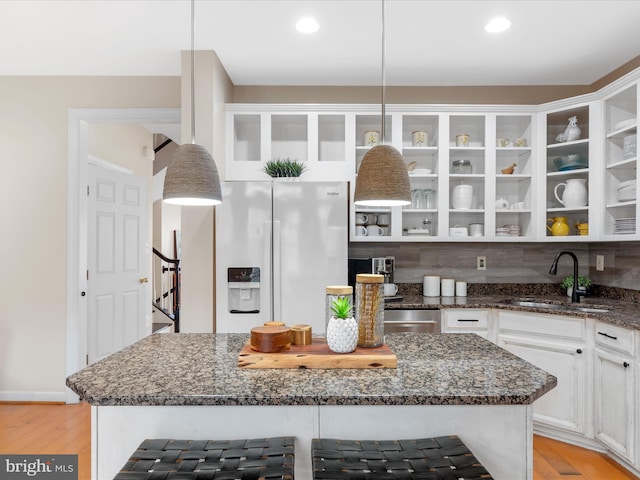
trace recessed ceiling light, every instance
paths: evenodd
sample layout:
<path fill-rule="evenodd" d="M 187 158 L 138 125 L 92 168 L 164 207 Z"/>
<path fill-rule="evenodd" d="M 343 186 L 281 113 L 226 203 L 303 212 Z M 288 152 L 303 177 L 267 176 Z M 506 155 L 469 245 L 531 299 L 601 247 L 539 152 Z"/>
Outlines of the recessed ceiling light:
<path fill-rule="evenodd" d="M 511 23 L 508 19 L 503 17 L 498 17 L 500 18 L 495 18 L 490 21 L 485 27 L 485 31 L 492 33 L 499 33 L 504 31 L 511 27 Z"/>
<path fill-rule="evenodd" d="M 304 33 L 314 33 L 319 30 L 319 25 L 316 20 L 310 17 L 304 17 L 297 22 L 295 26 L 297 31 Z"/>

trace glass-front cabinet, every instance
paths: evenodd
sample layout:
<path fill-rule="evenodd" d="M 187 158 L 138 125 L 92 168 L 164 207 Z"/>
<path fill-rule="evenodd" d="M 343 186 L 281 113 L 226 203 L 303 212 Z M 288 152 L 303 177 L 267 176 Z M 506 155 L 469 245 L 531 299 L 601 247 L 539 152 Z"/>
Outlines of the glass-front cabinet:
<path fill-rule="evenodd" d="M 604 212 L 603 227 L 605 236 L 618 240 L 638 240 L 637 221 L 638 216 L 637 187 L 637 121 L 639 94 L 637 82 L 604 98 L 604 163 L 605 167 L 604 176 Z"/>
<path fill-rule="evenodd" d="M 565 241 L 571 236 L 571 241 L 591 240 L 589 225 L 594 226 L 594 190 L 591 180 L 592 167 L 597 168 L 597 162 L 593 159 L 590 136 L 593 103 L 585 103 L 544 113 L 543 116 L 546 145 L 546 157 L 543 164 L 544 168 L 545 186 L 544 208 L 546 224 L 538 227 L 547 231 L 540 235 L 550 241 Z"/>
<path fill-rule="evenodd" d="M 367 208 L 350 205 L 350 240 L 358 242 L 495 242 L 640 240 L 640 204 L 637 200 L 638 179 L 637 134 L 640 105 L 640 73 L 640 68 L 597 92 L 541 105 L 386 105 L 384 143 L 394 146 L 403 156 L 410 180 L 411 204 L 404 207 Z M 264 168 L 267 161 L 277 158 L 288 158 L 304 162 L 307 169 L 298 181 L 349 181 L 352 199 L 361 162 L 369 150 L 382 142 L 380 105 L 294 105 L 228 104 L 224 180 L 269 180 Z"/>
<path fill-rule="evenodd" d="M 403 155 L 410 179 L 412 203 L 404 207 L 381 209 L 353 207 L 351 240 L 365 242 L 392 241 L 420 242 L 429 241 L 532 241 L 534 234 L 532 215 L 535 196 L 532 156 L 535 142 L 535 113 L 504 109 L 512 113 L 490 112 L 479 108 L 444 112 L 419 110 L 418 106 L 404 106 L 404 112 L 389 107 L 385 127 L 387 134 L 386 142 L 397 148 Z M 379 115 L 357 113 L 355 121 L 355 178 L 362 159 L 372 144 L 379 142 Z"/>
<path fill-rule="evenodd" d="M 227 124 L 226 144 L 225 180 L 237 181 L 266 180 L 271 179 L 263 170 L 269 160 L 288 159 L 304 163 L 307 167 L 301 178 L 302 180 L 327 181 L 348 176 L 350 172 L 351 156 L 347 147 L 353 128 L 346 113 L 333 107 L 325 109 L 319 107 L 299 106 L 279 106 L 269 105 L 267 110 L 261 106 L 251 105 L 227 105 Z"/>

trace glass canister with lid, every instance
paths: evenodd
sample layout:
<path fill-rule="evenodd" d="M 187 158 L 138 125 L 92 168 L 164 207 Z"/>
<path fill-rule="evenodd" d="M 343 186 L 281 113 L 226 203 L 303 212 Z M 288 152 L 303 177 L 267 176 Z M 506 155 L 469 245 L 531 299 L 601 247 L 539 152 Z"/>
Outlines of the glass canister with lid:
<path fill-rule="evenodd" d="M 452 174 L 472 174 L 473 168 L 470 160 L 460 159 L 461 160 L 456 160 L 452 162 Z"/>
<path fill-rule="evenodd" d="M 332 307 L 337 299 L 344 297 L 348 298 L 351 305 L 353 305 L 353 288 L 349 285 L 344 286 L 340 285 L 335 286 L 326 286 L 325 307 L 325 327 L 327 326 L 329 321 L 333 315 L 332 311 Z"/>
<path fill-rule="evenodd" d="M 383 286 L 384 276 L 377 274 L 358 274 L 356 277 L 356 318 L 358 325 L 358 346 L 363 347 L 378 347 L 384 344 L 384 309 Z"/>

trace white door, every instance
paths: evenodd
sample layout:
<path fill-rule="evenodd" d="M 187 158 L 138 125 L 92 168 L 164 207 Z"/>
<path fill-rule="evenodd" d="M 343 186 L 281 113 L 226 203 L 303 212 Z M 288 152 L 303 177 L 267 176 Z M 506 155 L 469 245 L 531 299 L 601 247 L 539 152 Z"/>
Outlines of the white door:
<path fill-rule="evenodd" d="M 498 345 L 551 374 L 557 378 L 558 386 L 533 403 L 534 421 L 583 434 L 585 433 L 585 357 L 582 346 L 569 343 L 551 342 L 535 338 L 498 335 Z"/>
<path fill-rule="evenodd" d="M 90 165 L 89 169 L 88 248 L 88 311 L 87 344 L 88 364 L 93 363 L 117 351 L 150 333 L 150 313 L 148 244 L 148 215 L 145 178 Z"/>
<path fill-rule="evenodd" d="M 629 461 L 634 461 L 634 415 L 634 395 L 635 387 L 632 360 L 627 357 L 607 351 L 596 349 L 595 362 L 595 435 L 598 440 Z"/>

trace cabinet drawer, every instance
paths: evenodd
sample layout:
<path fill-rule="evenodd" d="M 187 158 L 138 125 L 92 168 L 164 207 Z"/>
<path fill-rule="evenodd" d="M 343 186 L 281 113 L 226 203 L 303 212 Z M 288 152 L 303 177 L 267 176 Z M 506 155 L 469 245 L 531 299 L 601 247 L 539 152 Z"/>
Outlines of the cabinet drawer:
<path fill-rule="evenodd" d="M 632 330 L 601 322 L 596 322 L 595 335 L 595 341 L 596 345 L 603 346 L 633 355 L 634 353 L 634 331 Z"/>
<path fill-rule="evenodd" d="M 488 311 L 486 310 L 462 309 L 464 310 L 443 310 L 444 321 L 446 329 L 453 328 L 469 330 L 478 329 L 486 330 L 488 327 Z"/>
<path fill-rule="evenodd" d="M 553 337 L 584 341 L 586 340 L 586 333 L 585 320 L 581 318 L 567 317 L 558 315 L 504 311 L 500 311 L 498 327 L 500 331 L 525 332 L 525 333 L 536 334 L 547 337 Z"/>

